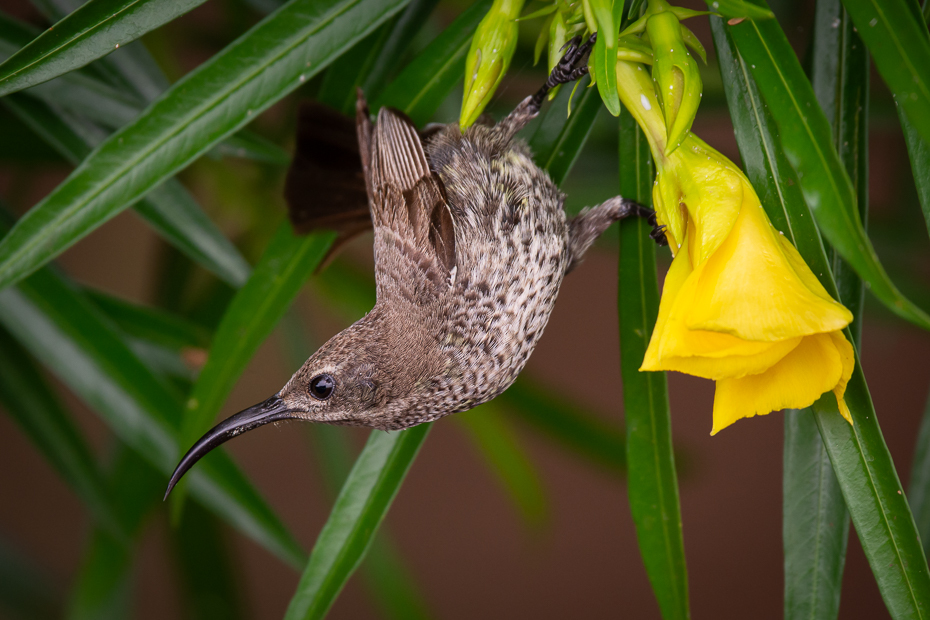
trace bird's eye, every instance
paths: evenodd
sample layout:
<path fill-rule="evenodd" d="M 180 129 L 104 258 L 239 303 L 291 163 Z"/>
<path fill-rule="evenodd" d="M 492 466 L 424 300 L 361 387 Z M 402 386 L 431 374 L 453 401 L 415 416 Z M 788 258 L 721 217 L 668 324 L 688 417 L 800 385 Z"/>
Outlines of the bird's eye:
<path fill-rule="evenodd" d="M 320 374 L 311 379 L 309 386 L 309 391 L 310 395 L 319 400 L 327 400 L 333 393 L 335 386 L 335 380 L 330 374 Z"/>

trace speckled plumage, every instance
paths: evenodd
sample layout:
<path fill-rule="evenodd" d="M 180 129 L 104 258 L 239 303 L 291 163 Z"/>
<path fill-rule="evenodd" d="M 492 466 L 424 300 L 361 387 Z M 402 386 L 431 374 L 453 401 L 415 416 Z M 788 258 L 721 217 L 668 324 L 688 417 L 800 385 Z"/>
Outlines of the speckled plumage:
<path fill-rule="evenodd" d="M 360 92 L 355 127 L 357 149 L 350 120 L 320 105 L 304 106 L 298 126 L 298 144 L 285 189 L 291 221 L 299 232 L 328 227 L 340 233 L 335 246 L 373 225 L 377 303 L 366 316 L 328 341 L 308 359 L 277 394 L 218 423 L 187 452 L 171 477 L 166 495 L 197 460 L 222 443 L 257 426 L 288 419 L 399 430 L 472 408 L 497 396 L 516 379 L 542 335 L 564 276 L 578 263 L 592 243 L 614 221 L 633 215 L 654 218 L 651 210 L 617 196 L 568 220 L 563 210 L 564 195 L 534 163 L 526 145 L 513 136 L 535 116 L 550 88 L 576 79 L 586 72 L 585 58 L 595 39 L 582 43 L 575 38 L 543 87 L 495 126 L 474 125 L 462 135 L 457 124 L 437 127 L 422 136 L 402 113 L 383 108 L 374 127 Z M 650 235 L 660 243 L 665 239 L 659 227 Z"/>
<path fill-rule="evenodd" d="M 542 336 L 563 278 L 608 224 L 629 214 L 649 214 L 636 204 L 615 198 L 568 221 L 563 210 L 564 196 L 541 169 L 535 165 L 526 145 L 512 136 L 536 114 L 530 97 L 497 126 L 474 125 L 463 136 L 454 123 L 431 133 L 423 145 L 409 121 L 396 111 L 382 110 L 373 129 L 361 104 L 357 124 L 375 232 L 377 303 L 370 313 L 319 348 L 278 394 L 292 411 L 305 411 L 300 417 L 326 423 L 370 426 L 386 430 L 402 429 L 470 408 L 496 397 L 514 381 Z M 323 402 L 307 393 L 308 381 L 322 373 L 333 375 L 337 384 L 332 396 Z M 454 244 L 442 230 L 442 217 L 451 218 Z M 404 166 L 422 156 L 420 169 L 404 170 Z"/>

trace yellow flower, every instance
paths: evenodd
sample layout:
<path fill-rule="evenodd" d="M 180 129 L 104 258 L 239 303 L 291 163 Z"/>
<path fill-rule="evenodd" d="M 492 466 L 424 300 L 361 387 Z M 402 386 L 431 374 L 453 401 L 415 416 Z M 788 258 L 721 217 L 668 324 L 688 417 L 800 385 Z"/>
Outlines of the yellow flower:
<path fill-rule="evenodd" d="M 778 409 L 807 407 L 829 390 L 835 394 L 842 416 L 851 421 L 843 396 L 854 366 L 854 352 L 842 331 L 852 320 L 851 312 L 832 299 L 801 258 L 794 246 L 771 224 L 751 184 L 738 167 L 691 133 L 672 153 L 665 155 L 667 134 L 649 75 L 640 65 L 620 61 L 617 74 L 621 100 L 646 133 L 658 171 L 653 197 L 659 223 L 664 224 L 674 258 L 665 282 L 657 321 L 641 370 L 672 370 L 716 380 L 712 435 L 741 418 L 767 414 Z"/>

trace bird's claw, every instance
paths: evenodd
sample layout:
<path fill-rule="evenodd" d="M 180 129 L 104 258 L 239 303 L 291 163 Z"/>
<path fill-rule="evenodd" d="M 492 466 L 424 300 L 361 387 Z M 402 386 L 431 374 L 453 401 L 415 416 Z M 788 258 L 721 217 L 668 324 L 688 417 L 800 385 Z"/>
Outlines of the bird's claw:
<path fill-rule="evenodd" d="M 588 73 L 588 69 L 586 59 L 596 40 L 596 32 L 583 42 L 580 35 L 574 37 L 565 44 L 562 48 L 565 52 L 563 56 L 553 69 L 543 87 L 533 95 L 532 102 L 535 112 L 539 110 L 545 97 L 552 89 L 561 84 L 569 83 L 579 79 Z"/>
<path fill-rule="evenodd" d="M 668 241 L 665 232 L 667 225 L 658 225 L 655 211 L 650 210 L 650 214 L 646 218 L 648 223 L 654 228 L 649 234 L 650 238 L 654 240 L 659 246 L 668 246 Z"/>

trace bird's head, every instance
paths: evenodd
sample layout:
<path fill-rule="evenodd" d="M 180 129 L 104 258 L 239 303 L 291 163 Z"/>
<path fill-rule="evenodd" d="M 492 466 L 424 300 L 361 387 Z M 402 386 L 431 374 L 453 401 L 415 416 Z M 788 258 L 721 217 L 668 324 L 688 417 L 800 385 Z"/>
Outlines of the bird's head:
<path fill-rule="evenodd" d="M 243 433 L 269 423 L 294 419 L 335 424 L 382 427 L 383 405 L 396 396 L 390 370 L 393 365 L 384 355 L 386 348 L 378 330 L 368 321 L 363 320 L 333 337 L 306 361 L 278 393 L 264 401 L 233 415 L 219 423 L 196 442 L 179 463 L 169 482 L 166 497 L 184 474 L 199 460 L 214 448 Z"/>

